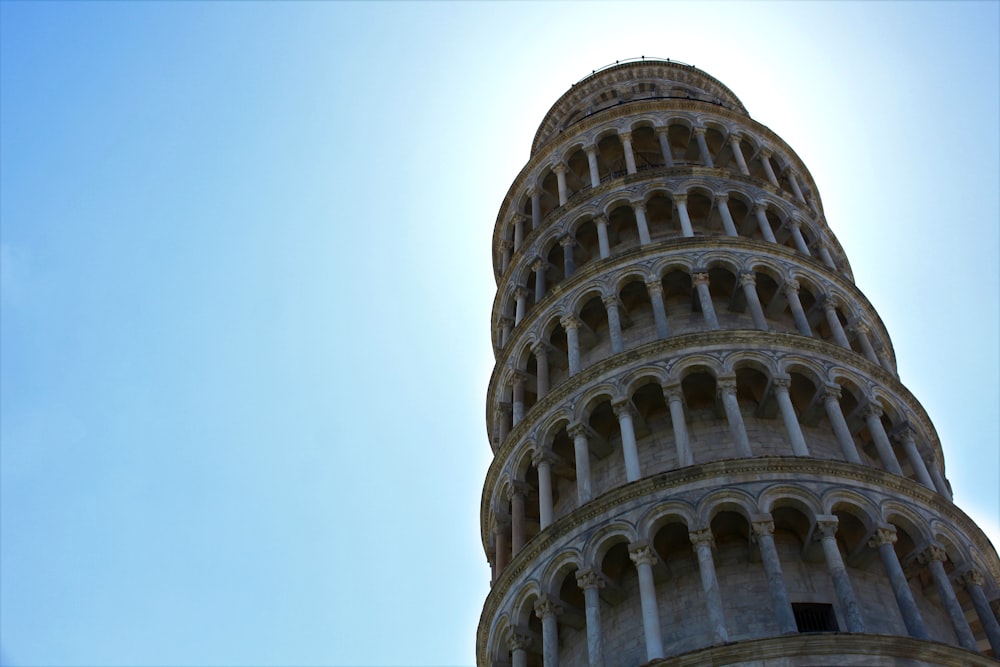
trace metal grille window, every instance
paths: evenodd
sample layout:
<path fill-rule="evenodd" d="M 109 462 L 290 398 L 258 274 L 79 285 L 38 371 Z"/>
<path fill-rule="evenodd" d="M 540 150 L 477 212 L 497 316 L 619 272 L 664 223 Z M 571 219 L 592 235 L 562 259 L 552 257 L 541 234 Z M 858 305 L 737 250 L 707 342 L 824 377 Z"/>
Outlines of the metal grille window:
<path fill-rule="evenodd" d="M 818 632 L 835 632 L 839 630 L 832 605 L 824 603 L 793 603 L 792 605 L 798 631 L 803 633 Z"/>

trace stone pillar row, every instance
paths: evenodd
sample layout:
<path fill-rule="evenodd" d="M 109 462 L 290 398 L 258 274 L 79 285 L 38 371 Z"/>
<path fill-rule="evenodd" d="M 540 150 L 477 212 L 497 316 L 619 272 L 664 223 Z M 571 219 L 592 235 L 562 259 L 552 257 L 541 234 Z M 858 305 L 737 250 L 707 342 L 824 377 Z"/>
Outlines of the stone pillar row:
<path fill-rule="evenodd" d="M 773 539 L 774 525 L 771 515 L 753 516 L 752 524 L 753 539 L 759 547 L 763 572 L 767 582 L 770 600 L 761 600 L 761 614 L 772 613 L 781 634 L 796 634 L 798 628 L 785 585 L 780 559 Z M 818 515 L 813 538 L 820 542 L 839 609 L 850 633 L 865 633 L 866 627 L 836 537 L 838 518 L 832 515 Z M 646 661 L 662 659 L 665 655 L 653 568 L 659 558 L 646 542 L 629 544 L 629 555 L 637 572 Z M 928 639 L 927 632 L 893 547 L 896 537 L 895 527 L 888 525 L 878 528 L 869 545 L 879 552 L 907 633 L 914 638 Z M 689 531 L 689 537 L 698 561 L 703 597 L 714 646 L 730 640 L 714 562 L 714 539 L 710 528 Z M 948 555 L 940 545 L 930 544 L 918 553 L 917 560 L 928 568 L 961 646 L 973 652 L 979 652 L 974 637 L 956 596 L 954 586 L 942 566 Z M 594 567 L 577 570 L 576 580 L 584 595 L 588 658 L 588 667 L 605 667 L 601 620 L 600 590 L 607 584 L 604 575 Z M 1000 626 L 983 592 L 984 576 L 977 570 L 969 567 L 956 577 L 956 584 L 963 586 L 968 592 L 994 652 L 1000 651 Z M 534 604 L 535 613 L 542 622 L 542 651 L 544 667 L 557 667 L 559 662 L 558 637 L 558 615 L 565 611 L 556 596 L 544 594 Z M 509 643 L 514 665 L 525 665 L 532 638 L 515 629 Z"/>

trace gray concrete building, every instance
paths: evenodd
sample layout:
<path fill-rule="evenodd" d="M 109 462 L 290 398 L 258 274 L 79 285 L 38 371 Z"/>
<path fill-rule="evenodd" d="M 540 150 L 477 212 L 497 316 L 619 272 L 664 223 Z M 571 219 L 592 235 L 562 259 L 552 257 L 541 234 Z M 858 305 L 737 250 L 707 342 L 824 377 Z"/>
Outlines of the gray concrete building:
<path fill-rule="evenodd" d="M 496 365 L 487 391 L 487 429 L 494 454 L 481 497 L 481 538 L 494 575 L 477 633 L 479 667 L 690 665 L 991 665 L 1000 651 L 1000 560 L 985 534 L 953 503 L 937 433 L 920 403 L 899 380 L 889 332 L 854 281 L 849 261 L 825 219 L 817 185 L 790 145 L 750 116 L 734 93 L 709 74 L 682 63 L 646 59 L 609 65 L 577 82 L 552 106 L 535 134 L 528 162 L 514 180 L 498 214 L 493 241 L 493 265 L 498 289 L 491 318 Z"/>

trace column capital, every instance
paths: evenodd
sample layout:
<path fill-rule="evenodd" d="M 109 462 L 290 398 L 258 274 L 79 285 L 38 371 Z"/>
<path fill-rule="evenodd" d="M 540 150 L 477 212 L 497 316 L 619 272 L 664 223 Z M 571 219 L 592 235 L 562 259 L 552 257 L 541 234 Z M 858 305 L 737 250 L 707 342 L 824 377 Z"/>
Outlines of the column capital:
<path fill-rule="evenodd" d="M 889 525 L 877 527 L 875 532 L 869 542 L 869 546 L 876 548 L 881 546 L 894 544 L 898 538 L 895 526 Z"/>
<path fill-rule="evenodd" d="M 558 162 L 552 167 L 552 171 L 558 174 L 564 174 L 569 171 L 569 167 L 567 167 L 565 162 Z"/>
<path fill-rule="evenodd" d="M 527 195 L 532 198 L 541 194 L 540 188 L 536 185 L 529 185 L 526 190 Z"/>
<path fill-rule="evenodd" d="M 556 462 L 557 459 L 555 455 L 550 449 L 542 448 L 535 450 L 532 456 L 532 462 L 535 467 L 538 468 L 543 464 L 547 464 L 551 465 Z"/>
<path fill-rule="evenodd" d="M 797 218 L 793 217 L 786 221 L 786 225 L 793 229 L 801 227 L 802 221 Z"/>
<path fill-rule="evenodd" d="M 567 435 L 574 439 L 579 436 L 584 435 L 584 436 L 588 435 L 588 428 L 583 424 L 579 422 L 573 422 L 567 426 Z"/>
<path fill-rule="evenodd" d="M 974 567 L 970 567 L 956 575 L 955 580 L 961 585 L 967 588 L 971 586 L 978 586 L 982 587 L 985 583 L 985 577 L 981 571 Z"/>
<path fill-rule="evenodd" d="M 644 542 L 639 542 L 629 545 L 629 555 L 631 559 L 636 566 L 644 564 L 655 565 L 658 559 L 650 546 Z"/>
<path fill-rule="evenodd" d="M 564 330 L 576 330 L 579 326 L 579 321 L 574 314 L 568 314 L 560 317 L 560 323 Z"/>
<path fill-rule="evenodd" d="M 669 130 L 669 125 L 667 126 L 660 126 L 654 127 L 654 133 L 658 135 L 667 135 Z"/>
<path fill-rule="evenodd" d="M 579 588 L 586 590 L 592 588 L 600 589 L 606 587 L 606 582 L 603 575 L 591 568 L 585 568 L 576 572 L 576 580 Z"/>
<path fill-rule="evenodd" d="M 534 604 L 534 609 L 537 616 L 543 620 L 550 616 L 556 616 L 562 612 L 562 606 L 557 603 L 553 598 L 547 595 L 542 595 Z"/>
<path fill-rule="evenodd" d="M 514 223 L 519 223 L 528 221 L 530 218 L 528 215 L 522 212 L 515 212 L 512 216 Z M 532 191 L 535 189 L 534 186 L 528 187 L 528 193 L 530 197 Z"/>
<path fill-rule="evenodd" d="M 526 379 L 525 373 L 519 370 L 514 370 L 511 376 L 511 381 L 512 385 L 516 386 L 520 385 L 522 387 L 524 386 Z"/>
<path fill-rule="evenodd" d="M 686 203 L 688 197 L 687 193 L 678 193 L 670 196 L 674 204 L 681 204 Z"/>
<path fill-rule="evenodd" d="M 529 346 L 533 354 L 537 357 L 542 356 L 546 356 L 550 348 L 550 346 L 547 342 L 543 341 L 536 341 Z"/>
<path fill-rule="evenodd" d="M 735 394 L 737 385 L 735 376 L 723 376 L 716 379 L 717 388 L 720 393 L 725 394 L 731 392 Z"/>
<path fill-rule="evenodd" d="M 514 630 L 508 639 L 508 647 L 510 651 L 527 650 L 530 646 L 532 642 L 532 637 L 528 634 Z"/>
<path fill-rule="evenodd" d="M 741 140 L 739 136 L 740 135 L 738 135 L 734 133 L 730 133 L 727 138 L 727 140 L 731 143 L 735 143 L 739 144 Z"/>
<path fill-rule="evenodd" d="M 540 257 L 536 257 L 532 262 L 530 266 L 533 270 L 537 271 L 550 268 L 548 267 L 550 266 L 546 260 Z"/>
<path fill-rule="evenodd" d="M 858 321 L 850 325 L 849 330 L 857 334 L 862 335 L 868 335 L 871 330 L 868 324 L 862 321 Z"/>
<path fill-rule="evenodd" d="M 714 537 L 710 528 L 705 528 L 693 531 L 689 531 L 689 538 L 696 551 L 701 544 L 708 544 L 709 548 L 714 548 Z"/>
<path fill-rule="evenodd" d="M 908 420 L 897 430 L 897 439 L 904 444 L 911 444 L 916 445 L 916 431 L 913 425 Z"/>
<path fill-rule="evenodd" d="M 753 533 L 755 537 L 759 538 L 763 536 L 768 536 L 773 535 L 775 527 L 773 519 L 770 515 L 754 516 L 751 524 Z"/>
<path fill-rule="evenodd" d="M 606 308 L 617 308 L 619 305 L 619 300 L 617 296 L 613 294 L 611 295 L 604 295 L 601 299 Z"/>
<path fill-rule="evenodd" d="M 677 400 L 683 400 L 683 390 L 680 382 L 673 382 L 673 383 L 662 385 L 662 390 L 668 401 Z"/>
<path fill-rule="evenodd" d="M 756 285 L 756 274 L 753 272 L 745 272 L 740 274 L 739 279 L 739 283 L 741 287 L 748 284 L 752 285 Z"/>
<path fill-rule="evenodd" d="M 823 388 L 824 399 L 828 401 L 831 399 L 838 401 L 841 397 L 842 391 L 840 386 L 835 384 L 826 384 Z"/>
<path fill-rule="evenodd" d="M 631 142 L 632 136 L 631 131 L 627 131 L 623 132 L 619 132 L 618 135 L 619 139 L 623 142 Z"/>
<path fill-rule="evenodd" d="M 662 283 L 658 279 L 654 279 L 645 283 L 647 291 L 650 296 L 662 296 L 663 290 Z"/>
<path fill-rule="evenodd" d="M 631 401 L 627 398 L 620 398 L 615 400 L 611 404 L 614 412 L 617 417 L 619 417 L 623 414 L 627 414 L 631 416 L 633 412 Z"/>
<path fill-rule="evenodd" d="M 523 498 L 530 494 L 530 487 L 526 482 L 520 481 L 514 481 L 506 490 L 506 496 L 508 500 L 512 500 L 516 496 Z"/>
<path fill-rule="evenodd" d="M 816 524 L 817 534 L 815 534 L 815 539 L 831 538 L 835 538 L 836 532 L 839 525 L 839 518 L 835 515 L 816 515 Z"/>
<path fill-rule="evenodd" d="M 791 382 L 791 378 L 788 376 L 776 376 L 772 378 L 772 387 L 783 389 L 786 393 L 790 387 Z"/>
<path fill-rule="evenodd" d="M 645 212 L 646 208 L 646 204 L 645 200 L 638 200 L 630 202 L 630 203 L 634 210 L 641 210 Z"/>
<path fill-rule="evenodd" d="M 834 296 L 827 294 L 822 297 L 821 302 L 823 307 L 825 311 L 835 311 L 839 304 L 837 300 Z"/>
<path fill-rule="evenodd" d="M 768 205 L 766 201 L 757 201 L 753 203 L 753 207 L 755 211 L 761 211 L 766 212 Z"/>
<path fill-rule="evenodd" d="M 797 294 L 800 288 L 800 285 L 798 281 L 794 279 L 789 279 L 784 282 L 782 287 L 782 291 L 786 294 L 793 292 Z"/>
<path fill-rule="evenodd" d="M 513 247 L 513 242 L 507 239 L 502 239 L 498 244 L 501 251 L 511 250 Z"/>
<path fill-rule="evenodd" d="M 596 154 L 597 150 L 596 144 L 589 144 L 583 146 L 583 150 L 588 156 L 592 154 Z"/>
<path fill-rule="evenodd" d="M 918 562 L 922 564 L 927 564 L 932 561 L 938 561 L 943 562 L 948 559 L 946 551 L 942 545 L 934 543 L 924 546 L 917 555 Z"/>
<path fill-rule="evenodd" d="M 874 399 L 867 403 L 863 410 L 863 414 L 866 418 L 874 416 L 874 417 L 879 418 L 883 415 L 883 410 L 881 405 Z"/>
<path fill-rule="evenodd" d="M 768 148 L 767 147 L 763 147 L 759 150 L 759 154 L 764 157 L 767 158 L 771 157 L 773 155 L 772 151 Z"/>
<path fill-rule="evenodd" d="M 514 289 L 514 294 L 516 298 L 522 298 L 527 296 L 528 292 L 527 288 L 521 285 L 517 285 Z"/>
<path fill-rule="evenodd" d="M 570 234 L 565 234 L 559 238 L 559 244 L 563 247 L 576 245 L 575 237 Z"/>
<path fill-rule="evenodd" d="M 499 318 L 499 323 L 502 327 L 505 326 L 513 326 L 514 322 L 513 318 L 506 316 Z"/>
<path fill-rule="evenodd" d="M 697 286 L 702 284 L 709 285 L 709 274 L 706 272 L 696 272 L 692 274 L 692 280 L 694 285 Z"/>
<path fill-rule="evenodd" d="M 593 216 L 594 225 L 607 224 L 607 217 L 602 213 Z"/>
<path fill-rule="evenodd" d="M 707 130 L 707 128 L 699 126 L 697 126 L 693 128 L 693 133 L 696 135 L 705 135 Z"/>
<path fill-rule="evenodd" d="M 510 530 L 511 524 L 511 519 L 509 515 L 502 513 L 496 513 L 494 516 L 494 524 L 493 533 L 505 533 Z"/>
<path fill-rule="evenodd" d="M 729 198 L 729 194 L 716 194 L 714 197 L 715 202 L 719 204 L 724 204 L 728 203 Z"/>

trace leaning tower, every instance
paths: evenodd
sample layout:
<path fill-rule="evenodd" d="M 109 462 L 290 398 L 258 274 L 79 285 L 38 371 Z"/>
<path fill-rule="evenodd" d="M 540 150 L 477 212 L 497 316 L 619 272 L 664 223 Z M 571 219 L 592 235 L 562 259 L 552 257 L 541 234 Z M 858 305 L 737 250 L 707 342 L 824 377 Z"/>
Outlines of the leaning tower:
<path fill-rule="evenodd" d="M 879 316 L 853 281 L 850 264 L 824 216 L 818 189 L 805 165 L 779 136 L 753 119 L 730 89 L 706 73 L 682 63 L 646 59 L 607 66 L 576 83 L 551 107 L 535 135 L 529 160 L 514 181 L 500 209 L 493 238 L 493 265 L 498 288 L 491 320 L 496 363 L 487 393 L 487 427 L 494 455 L 481 496 L 481 531 L 494 579 L 477 629 L 478 666 L 756 665 L 780 657 L 780 665 L 989 665 L 1000 651 L 997 605 L 1000 560 L 986 536 L 952 501 L 937 434 L 925 411 L 897 376 L 892 344 Z"/>

